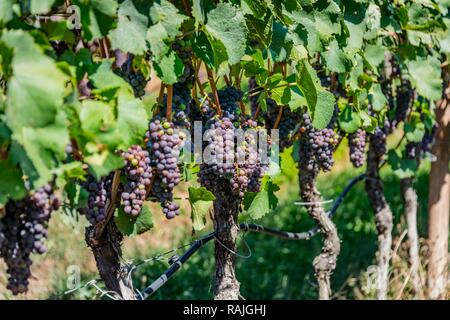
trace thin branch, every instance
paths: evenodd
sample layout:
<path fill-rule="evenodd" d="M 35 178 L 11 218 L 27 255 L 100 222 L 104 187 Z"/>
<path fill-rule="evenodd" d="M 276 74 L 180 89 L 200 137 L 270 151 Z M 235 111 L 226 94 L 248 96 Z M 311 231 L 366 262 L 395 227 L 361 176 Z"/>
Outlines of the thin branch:
<path fill-rule="evenodd" d="M 186 0 L 182 0 L 183 5 L 187 15 L 190 16 L 191 16 L 190 6 L 188 4 Z"/>
<path fill-rule="evenodd" d="M 213 94 L 215 102 L 219 116 L 222 116 L 222 112 L 218 94 L 216 85 L 212 72 L 205 63 L 205 67 L 207 72 L 208 78 Z"/>
<path fill-rule="evenodd" d="M 200 60 L 196 62 L 195 71 L 195 83 L 199 88 L 200 94 L 203 96 L 205 96 L 205 92 L 204 91 L 203 86 L 200 81 L 199 76 L 199 72 L 201 67 L 202 61 Z"/>
<path fill-rule="evenodd" d="M 157 100 L 158 104 L 162 104 L 163 100 L 164 93 L 165 89 L 165 84 L 163 83 L 162 82 L 160 88 L 158 98 Z"/>
<path fill-rule="evenodd" d="M 171 121 L 172 117 L 172 107 L 173 89 L 173 85 L 168 85 L 167 88 L 167 108 L 166 117 L 169 122 Z"/>
<path fill-rule="evenodd" d="M 232 85 L 230 80 L 228 76 L 226 75 L 224 75 L 224 79 L 227 86 L 231 86 Z"/>
<path fill-rule="evenodd" d="M 281 121 L 283 109 L 284 106 L 281 105 L 279 108 L 278 114 L 274 125 L 273 129 L 277 129 Z"/>

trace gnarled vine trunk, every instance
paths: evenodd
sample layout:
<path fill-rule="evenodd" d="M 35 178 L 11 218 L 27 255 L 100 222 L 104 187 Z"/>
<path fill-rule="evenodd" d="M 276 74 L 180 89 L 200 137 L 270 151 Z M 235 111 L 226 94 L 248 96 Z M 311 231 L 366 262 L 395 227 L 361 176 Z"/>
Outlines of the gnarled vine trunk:
<path fill-rule="evenodd" d="M 367 161 L 366 180 L 365 185 L 371 205 L 375 213 L 375 219 L 378 237 L 378 254 L 377 258 L 378 262 L 376 283 L 377 299 L 382 300 L 386 299 L 388 287 L 388 281 L 389 265 L 391 253 L 392 237 L 391 233 L 393 228 L 393 216 L 390 207 L 385 198 L 383 187 L 379 174 L 379 168 L 384 153 L 379 153 L 377 146 L 381 143 L 385 143 L 385 141 L 375 141 L 380 138 L 371 134 Z"/>
<path fill-rule="evenodd" d="M 316 256 L 313 262 L 313 265 L 319 288 L 319 299 L 324 300 L 329 300 L 331 295 L 330 277 L 336 266 L 337 258 L 340 252 L 340 242 L 336 227 L 323 208 L 321 204 L 322 198 L 315 185 L 316 175 L 308 171 L 300 170 L 299 174 L 300 188 L 300 195 L 303 201 L 310 203 L 307 207 L 309 214 L 316 223 L 319 228 L 320 232 L 324 234 L 324 242 L 320 254 Z"/>
<path fill-rule="evenodd" d="M 215 273 L 215 277 L 214 300 L 238 300 L 240 295 L 240 285 L 235 275 L 236 241 L 238 230 L 238 223 L 237 223 L 240 200 L 234 195 L 224 182 L 224 188 L 216 193 L 216 199 L 213 204 L 214 210 L 214 229 L 216 233 L 215 246 L 215 260 L 216 264 Z"/>
<path fill-rule="evenodd" d="M 127 277 L 127 272 L 124 267 L 120 264 L 120 259 L 122 254 L 121 249 L 121 244 L 123 237 L 112 219 L 106 226 L 99 239 L 95 239 L 95 228 L 91 226 L 86 229 L 86 242 L 91 249 L 94 255 L 99 273 L 105 284 L 107 289 L 116 293 L 121 298 L 125 300 L 134 300 L 136 299 L 132 284 Z"/>
<path fill-rule="evenodd" d="M 418 205 L 416 192 L 413 187 L 412 178 L 404 178 L 401 182 L 402 195 L 405 207 L 404 213 L 406 218 L 407 226 L 407 232 L 409 243 L 409 258 L 411 271 L 411 279 L 413 290 L 416 295 L 420 295 L 422 291 L 421 278 L 420 280 L 419 269 L 420 265 L 418 233 L 417 228 L 417 207 Z"/>
<path fill-rule="evenodd" d="M 449 226 L 450 204 L 450 174 L 449 170 L 450 156 L 450 78 L 448 68 L 443 71 L 445 83 L 443 98 L 436 103 L 436 118 L 438 125 L 435 136 L 435 142 L 432 149 L 432 153 L 436 156 L 436 161 L 432 162 L 429 182 L 429 200 L 428 204 L 429 216 L 429 233 L 428 237 L 429 253 L 429 260 L 427 273 L 428 295 L 431 299 L 446 299 L 448 282 L 448 246 Z"/>

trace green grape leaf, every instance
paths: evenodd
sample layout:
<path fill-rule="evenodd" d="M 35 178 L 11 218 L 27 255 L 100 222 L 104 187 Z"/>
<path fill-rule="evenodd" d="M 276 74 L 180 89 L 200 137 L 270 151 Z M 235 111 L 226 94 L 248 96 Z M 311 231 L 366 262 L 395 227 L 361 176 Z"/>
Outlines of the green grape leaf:
<path fill-rule="evenodd" d="M 106 150 L 105 151 L 87 156 L 84 158 L 85 162 L 89 165 L 90 170 L 97 179 L 107 175 L 111 172 L 119 169 L 124 166 L 124 161 L 122 157 Z"/>
<path fill-rule="evenodd" d="M 150 16 L 152 23 L 147 32 L 147 40 L 149 41 L 154 61 L 158 63 L 160 67 L 164 64 L 163 60 L 167 60 L 167 56 L 170 50 L 170 49 L 164 40 L 173 39 L 180 33 L 180 25 L 188 18 L 184 15 L 179 13 L 177 8 L 167 0 L 162 0 L 153 3 L 150 9 Z"/>
<path fill-rule="evenodd" d="M 348 64 L 348 60 L 344 52 L 340 50 L 340 49 L 336 40 L 333 40 L 329 45 L 328 50 L 322 54 L 326 62 L 327 67 L 330 71 L 339 73 L 343 73 L 346 71 L 346 67 Z"/>
<path fill-rule="evenodd" d="M 299 68 L 298 72 L 297 81 L 298 86 L 306 100 L 310 109 L 311 113 L 314 114 L 314 109 L 317 103 L 317 91 L 316 86 L 308 69 L 305 64 L 301 64 L 298 68 Z"/>
<path fill-rule="evenodd" d="M 207 18 L 206 29 L 211 36 L 223 43 L 227 53 L 229 63 L 232 64 L 238 63 L 245 53 L 246 39 L 245 41 L 246 26 L 244 17 L 241 11 L 229 3 L 219 3 L 216 8 L 207 13 Z"/>
<path fill-rule="evenodd" d="M 126 0 L 125 2 L 121 3 L 118 12 L 118 20 L 117 29 L 111 30 L 110 34 L 111 44 L 113 49 L 117 49 L 137 55 L 142 54 L 147 50 L 146 39 L 147 28 L 148 22 L 148 18 L 137 10 L 131 0 Z"/>
<path fill-rule="evenodd" d="M 376 111 L 381 111 L 386 105 L 388 101 L 384 94 L 383 93 L 380 84 L 373 84 L 370 90 L 369 99 L 372 105 L 373 110 Z"/>
<path fill-rule="evenodd" d="M 12 19 L 13 15 L 13 0 L 3 0 L 1 1 L 0 2 L 0 24 L 9 22 Z"/>
<path fill-rule="evenodd" d="M 410 159 L 401 156 L 400 151 L 390 150 L 388 154 L 388 162 L 391 167 L 394 174 L 400 179 L 408 178 L 413 177 L 417 169 L 418 165 L 416 159 Z"/>
<path fill-rule="evenodd" d="M 228 58 L 227 50 L 226 49 L 223 43 L 219 40 L 209 35 L 208 34 L 208 39 L 210 43 L 213 52 L 214 62 L 214 68 L 215 66 L 217 76 L 222 76 L 229 72 L 229 66 L 227 62 Z"/>
<path fill-rule="evenodd" d="M 254 16 L 250 15 L 246 16 L 246 23 L 249 30 L 249 34 L 260 42 L 263 46 L 267 48 L 270 44 L 273 36 L 273 27 L 272 29 L 273 21 L 273 17 L 269 14 L 264 14 L 261 16 Z M 258 18 L 263 16 L 263 19 Z"/>
<path fill-rule="evenodd" d="M 163 57 L 160 62 L 152 64 L 158 76 L 164 83 L 169 85 L 177 82 L 178 78 L 183 72 L 184 66 L 182 62 L 179 57 L 174 53 L 176 52 L 172 52 L 167 56 Z"/>
<path fill-rule="evenodd" d="M 16 200 L 23 198 L 26 194 L 26 190 L 22 178 L 22 174 L 20 170 L 16 167 L 12 165 L 9 161 L 5 160 L 0 160 L 0 196 L 10 197 Z"/>
<path fill-rule="evenodd" d="M 59 117 L 54 123 L 43 128 L 23 128 L 20 135 L 15 133 L 13 137 L 23 145 L 30 158 L 36 166 L 37 163 L 46 162 L 49 169 L 54 166 L 50 165 L 54 162 L 55 158 L 59 158 L 61 160 L 65 158 L 65 148 L 69 142 L 69 137 L 67 129 L 67 120 L 64 113 L 60 113 Z"/>
<path fill-rule="evenodd" d="M 126 87 L 131 94 L 133 92 L 131 86 L 123 79 L 112 71 L 112 67 L 113 59 L 106 59 L 101 62 L 94 74 L 90 76 L 90 80 L 95 88 L 93 91 L 93 93 L 101 94 L 116 93 L 120 87 Z"/>
<path fill-rule="evenodd" d="M 141 143 L 147 129 L 148 119 L 144 104 L 141 100 L 136 98 L 127 91 L 120 90 L 118 95 L 117 116 L 117 122 L 118 134 L 123 144 L 121 147 L 119 144 L 119 148 L 125 148 L 131 145 Z"/>
<path fill-rule="evenodd" d="M 116 22 L 115 18 L 116 16 L 118 5 L 117 0 L 73 0 L 72 4 L 79 7 L 80 11 L 80 17 L 84 38 L 86 41 L 90 41 L 94 39 L 98 39 L 106 36 Z"/>
<path fill-rule="evenodd" d="M 353 107 L 351 105 L 347 105 L 341 113 L 340 112 L 339 119 L 339 124 L 342 130 L 343 130 L 348 133 L 352 133 L 356 131 L 361 125 L 361 119 L 359 113 L 354 111 Z"/>
<path fill-rule="evenodd" d="M 196 56 L 200 58 L 208 67 L 214 67 L 214 63 L 215 59 L 214 56 L 214 52 L 209 40 L 206 35 L 203 31 L 200 31 L 193 34 L 193 51 L 195 52 Z"/>
<path fill-rule="evenodd" d="M 78 182 L 74 181 L 69 181 L 64 187 L 64 191 L 67 197 L 66 197 L 69 201 L 70 206 L 78 209 L 87 207 L 87 204 L 89 196 L 89 192 L 82 188 Z"/>
<path fill-rule="evenodd" d="M 157 62 L 161 62 L 161 61 L 168 53 L 170 49 L 168 45 L 167 45 L 165 41 L 161 41 L 161 39 L 165 39 L 169 38 L 167 32 L 164 28 L 162 24 L 151 25 L 147 32 L 147 39 L 150 45 L 151 51 L 152 51 L 153 61 Z"/>
<path fill-rule="evenodd" d="M 191 208 L 191 217 L 194 231 L 202 230 L 205 226 L 206 220 L 206 215 L 210 209 L 212 205 L 212 201 L 215 201 L 215 196 L 209 191 L 203 187 L 197 188 L 189 187 L 188 191 L 189 195 L 189 201 Z"/>
<path fill-rule="evenodd" d="M 291 92 L 290 87 L 286 85 L 287 83 L 286 81 L 281 81 L 283 82 L 280 82 L 279 86 L 271 90 L 271 98 L 279 105 L 287 105 L 290 103 L 291 97 Z M 280 86 L 284 84 L 286 84 L 284 86 Z"/>
<path fill-rule="evenodd" d="M 183 21 L 187 19 L 187 16 L 180 14 L 178 10 L 173 4 L 166 0 L 155 1 L 150 9 L 150 17 L 153 24 L 161 24 L 166 31 L 168 36 L 172 38 L 179 34 L 179 29 Z"/>
<path fill-rule="evenodd" d="M 426 130 L 425 125 L 423 122 L 419 122 L 412 125 L 409 123 L 405 123 L 404 128 L 405 135 L 407 139 L 407 141 L 414 142 L 421 142 Z"/>
<path fill-rule="evenodd" d="M 121 233 L 127 236 L 134 236 L 139 235 L 147 231 L 151 230 L 154 226 L 153 219 L 149 206 L 145 203 L 139 214 L 136 218 L 128 216 L 123 210 L 122 207 L 118 208 L 115 215 L 114 220 L 118 228 Z"/>
<path fill-rule="evenodd" d="M 335 100 L 334 95 L 322 88 L 315 71 L 307 62 L 303 62 L 298 68 L 297 79 L 297 84 L 306 100 L 308 105 L 308 110 L 312 119 L 314 127 L 321 129 L 327 126 L 333 114 L 334 110 Z M 301 103 L 301 101 L 297 101 L 297 103 Z M 294 98 L 298 100 L 298 97 Z"/>
<path fill-rule="evenodd" d="M 29 158 L 28 158 L 27 154 L 22 146 L 16 141 L 12 140 L 11 146 L 9 152 L 10 160 L 13 165 L 19 165 L 23 172 L 24 177 L 26 177 L 31 184 L 34 184 L 37 180 L 37 184 L 39 184 L 39 179 L 44 180 L 51 175 L 50 172 L 44 172 L 44 179 L 42 179 L 42 169 L 41 172 L 41 177 L 40 175 Z M 43 184 L 49 182 L 47 180 L 42 183 Z"/>
<path fill-rule="evenodd" d="M 315 128 L 322 129 L 326 127 L 330 121 L 332 117 L 334 112 L 335 102 L 335 98 L 333 94 L 325 90 L 321 90 L 317 92 L 317 104 L 312 110 L 313 125 Z"/>
<path fill-rule="evenodd" d="M 291 100 L 289 103 L 289 107 L 291 111 L 295 111 L 299 108 L 308 106 L 308 103 L 305 97 L 300 89 L 298 85 L 296 86 L 292 86 L 290 87 L 291 91 Z"/>
<path fill-rule="evenodd" d="M 339 34 L 340 32 L 340 24 L 337 22 L 333 23 L 330 15 L 324 12 L 317 12 L 317 10 L 314 14 L 314 23 L 315 27 L 319 34 L 321 39 L 326 40 L 327 40 L 331 38 L 333 34 Z"/>
<path fill-rule="evenodd" d="M 418 58 L 412 61 L 408 61 L 406 64 L 409 72 L 411 76 L 411 82 L 418 92 L 421 95 L 432 100 L 436 100 L 440 98 L 442 93 L 442 80 L 441 76 L 440 63 L 438 59 L 434 57 L 430 56 L 426 60 L 422 58 Z"/>
<path fill-rule="evenodd" d="M 8 85 L 6 113 L 6 120 L 10 129 L 17 132 L 21 130 L 25 127 L 42 127 L 55 121 L 58 109 L 62 105 L 65 86 L 65 83 L 68 79 L 57 67 L 52 60 L 44 55 L 39 47 L 33 42 L 33 38 L 28 34 L 22 31 L 5 31 L 1 39 L 7 46 L 13 49 L 12 70 L 12 77 L 8 80 Z"/>
<path fill-rule="evenodd" d="M 106 103 L 101 101 L 89 100 L 84 100 L 81 104 L 80 109 L 79 116 L 81 123 L 81 127 L 87 135 L 90 135 L 92 140 L 98 139 L 99 143 L 101 141 L 104 142 L 102 135 L 110 134 L 115 131 L 117 123 L 112 109 L 110 105 Z"/>
<path fill-rule="evenodd" d="M 384 55 L 386 48 L 380 45 L 367 45 L 365 48 L 364 56 L 367 61 L 372 67 L 375 71 L 380 64 L 380 63 L 384 61 Z"/>
<path fill-rule="evenodd" d="M 278 199 L 275 194 L 275 192 L 279 191 L 279 187 L 275 184 L 274 184 L 267 176 L 263 178 L 261 191 L 256 193 L 257 192 L 250 192 L 245 194 L 243 201 L 245 213 L 244 212 L 245 217 L 248 217 L 253 220 L 256 220 L 261 218 L 277 207 L 278 203 Z"/>
<path fill-rule="evenodd" d="M 274 61 L 279 62 L 285 61 L 290 54 L 293 46 L 293 42 L 288 33 L 288 29 L 280 23 L 274 21 L 273 26 L 273 31 L 272 38 L 269 49 Z"/>
<path fill-rule="evenodd" d="M 356 3 L 351 3 L 346 7 L 346 11 L 344 15 L 344 23 L 348 30 L 348 35 L 347 42 L 346 51 L 351 52 L 357 51 L 362 47 L 364 36 L 366 30 L 365 13 L 365 9 L 362 4 Z"/>
<path fill-rule="evenodd" d="M 51 8 L 55 1 L 56 0 L 31 0 L 30 3 L 30 10 L 32 14 L 40 14 L 49 12 Z"/>
<path fill-rule="evenodd" d="M 205 14 L 203 9 L 204 7 L 204 0 L 193 0 L 192 9 L 192 15 L 195 19 L 196 20 L 196 24 L 202 24 L 202 26 L 205 22 Z"/>
<path fill-rule="evenodd" d="M 314 18 L 308 14 L 303 11 L 299 11 L 295 17 L 295 22 L 299 23 L 296 27 L 292 27 L 292 32 L 290 32 L 291 37 L 293 38 L 294 44 L 298 45 L 299 44 L 305 45 L 311 55 L 316 52 L 321 51 L 322 47 L 319 34 L 316 28 Z"/>

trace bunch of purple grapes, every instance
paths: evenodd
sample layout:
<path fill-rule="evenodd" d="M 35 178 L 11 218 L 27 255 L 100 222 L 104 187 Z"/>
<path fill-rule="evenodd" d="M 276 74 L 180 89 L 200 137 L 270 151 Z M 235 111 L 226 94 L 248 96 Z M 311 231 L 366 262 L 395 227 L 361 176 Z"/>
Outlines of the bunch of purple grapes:
<path fill-rule="evenodd" d="M 110 199 L 112 186 L 113 174 L 109 174 L 109 175 L 98 180 L 92 175 L 88 175 L 86 180 L 81 185 L 88 193 L 87 207 L 79 209 L 80 214 L 86 215 L 86 217 L 91 224 L 94 225 L 104 221 L 106 217 L 107 204 L 107 200 Z"/>
<path fill-rule="evenodd" d="M 399 123 L 405 120 L 411 108 L 414 98 L 415 93 L 411 85 L 410 81 L 406 79 L 402 79 L 401 86 L 396 88 L 396 105 L 394 118 L 391 124 L 395 127 Z"/>
<path fill-rule="evenodd" d="M 148 139 L 147 147 L 151 155 L 151 165 L 156 168 L 157 176 L 153 185 L 152 191 L 163 207 L 163 211 L 169 220 L 180 214 L 179 206 L 173 202 L 173 188 L 180 183 L 181 176 L 178 164 L 182 144 L 185 137 L 183 132 L 176 133 L 174 123 L 168 121 L 164 118 L 154 120 L 149 124 Z"/>
<path fill-rule="evenodd" d="M 9 276 L 8 281 L 7 288 L 15 295 L 28 291 L 29 279 L 31 273 L 30 269 L 32 262 L 29 256 L 33 253 L 42 254 L 47 251 L 45 240 L 48 234 L 48 223 L 52 212 L 59 209 L 60 205 L 60 201 L 58 197 L 54 195 L 52 185 L 49 183 L 38 189 L 30 194 L 22 200 L 15 201 L 11 200 L 7 202 L 5 215 L 0 221 L 0 256 L 4 258 Z"/>
<path fill-rule="evenodd" d="M 194 104 L 195 102 L 192 97 L 191 90 L 193 88 L 195 81 L 195 72 L 192 63 L 193 52 L 188 40 L 181 40 L 181 39 L 172 43 L 172 48 L 182 60 L 184 65 L 183 74 L 179 77 L 177 82 L 173 86 L 172 109 L 173 115 L 173 123 L 177 126 L 189 129 L 191 125 L 190 116 L 191 112 L 191 108 L 195 108 Z M 166 114 L 167 99 L 167 95 L 164 95 L 163 107 L 161 110 L 162 114 Z"/>
<path fill-rule="evenodd" d="M 127 59 L 122 65 L 120 69 L 116 70 L 117 74 L 130 84 L 133 90 L 135 97 L 143 97 L 145 94 L 145 88 L 149 80 L 145 78 L 144 74 L 139 70 L 135 70 L 133 67 L 133 55 L 128 55 Z"/>
<path fill-rule="evenodd" d="M 253 117 L 255 117 L 259 104 L 258 105 L 258 100 L 260 93 L 258 89 L 262 89 L 258 86 L 255 76 L 251 77 L 250 77 L 248 81 L 249 99 L 251 109 L 251 113 Z"/>
<path fill-rule="evenodd" d="M 348 135 L 349 147 L 350 160 L 355 167 L 360 167 L 364 165 L 365 159 L 366 134 L 366 132 L 362 129 L 358 129 L 357 131 Z"/>
<path fill-rule="evenodd" d="M 300 113 L 291 111 L 289 108 L 283 107 L 282 113 L 280 122 L 278 126 L 279 133 L 279 146 L 281 151 L 292 146 L 293 142 L 292 138 L 295 133 L 297 126 L 301 119 Z M 267 130 L 273 129 L 279 112 L 279 106 L 274 100 L 269 98 L 270 99 L 266 99 L 267 111 L 263 115 L 265 125 Z"/>
<path fill-rule="evenodd" d="M 386 154 L 387 150 L 386 142 L 388 129 L 382 128 L 378 126 L 377 126 L 374 131 L 374 132 L 369 135 L 369 142 L 371 147 L 374 151 L 376 157 L 381 157 Z"/>
<path fill-rule="evenodd" d="M 237 143 L 235 143 L 235 137 L 236 129 L 232 121 L 228 117 L 220 118 L 216 117 L 208 122 L 205 136 L 206 140 L 206 149 L 208 157 L 205 162 L 200 166 L 199 179 L 200 184 L 214 193 L 219 191 L 225 184 L 229 184 L 233 193 L 240 198 L 244 197 L 246 191 L 255 191 L 260 189 L 260 180 L 264 173 L 264 166 L 262 166 L 258 156 L 258 148 L 256 132 L 248 129 L 256 129 L 256 123 L 252 120 L 245 121 L 242 127 L 243 136 L 237 139 Z"/>
<path fill-rule="evenodd" d="M 228 118 L 232 122 L 238 121 L 241 114 L 241 111 L 239 103 L 242 99 L 244 93 L 239 89 L 233 86 L 228 86 L 223 89 L 217 91 L 222 112 L 224 118 Z M 204 122 L 206 122 L 217 114 L 216 109 L 211 106 L 211 104 L 214 100 L 214 96 L 212 92 L 208 94 L 208 99 L 206 99 L 201 107 Z"/>
<path fill-rule="evenodd" d="M 125 162 L 124 172 L 126 175 L 127 180 L 123 187 L 123 191 L 121 195 L 122 202 L 125 213 L 133 217 L 137 217 L 141 211 L 147 194 L 147 189 L 151 186 L 152 173 L 151 160 L 148 151 L 143 149 L 138 144 L 130 147 L 127 151 L 122 153 L 122 157 L 124 158 Z"/>
<path fill-rule="evenodd" d="M 204 151 L 204 162 L 201 164 L 198 176 L 199 183 L 214 193 L 225 184 L 230 183 L 230 178 L 235 176 L 236 171 L 235 162 L 234 126 L 232 122 L 229 118 L 224 118 L 220 119 L 216 116 L 208 121 L 206 125 Z"/>
<path fill-rule="evenodd" d="M 300 159 L 299 161 L 300 169 L 311 172 L 318 173 L 320 169 L 325 172 L 330 171 L 334 163 L 333 154 L 335 146 L 338 142 L 338 137 L 332 128 L 316 129 L 313 127 L 312 122 L 307 113 L 305 112 L 302 116 L 302 121 L 300 129 L 299 152 Z"/>

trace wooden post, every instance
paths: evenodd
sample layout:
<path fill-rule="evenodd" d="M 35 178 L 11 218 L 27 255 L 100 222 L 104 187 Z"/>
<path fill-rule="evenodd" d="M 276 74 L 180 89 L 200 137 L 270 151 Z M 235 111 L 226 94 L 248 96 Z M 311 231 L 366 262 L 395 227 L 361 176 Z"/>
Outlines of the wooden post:
<path fill-rule="evenodd" d="M 436 118 L 438 126 L 435 136 L 435 142 L 432 149 L 432 153 L 436 156 L 436 161 L 432 162 L 429 183 L 429 200 L 428 204 L 429 218 L 428 240 L 429 250 L 429 259 L 427 273 L 428 296 L 432 299 L 446 299 L 448 270 L 448 247 L 449 225 L 450 199 L 450 175 L 449 171 L 450 153 L 450 94 L 449 75 L 448 70 L 444 70 L 445 86 L 443 98 L 436 103 Z"/>

